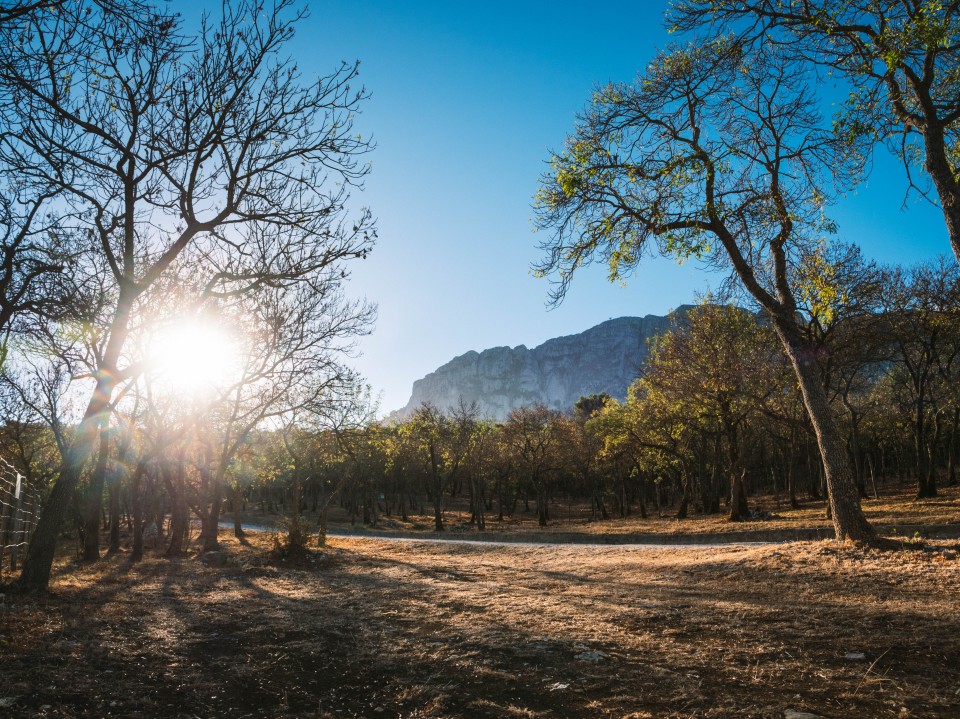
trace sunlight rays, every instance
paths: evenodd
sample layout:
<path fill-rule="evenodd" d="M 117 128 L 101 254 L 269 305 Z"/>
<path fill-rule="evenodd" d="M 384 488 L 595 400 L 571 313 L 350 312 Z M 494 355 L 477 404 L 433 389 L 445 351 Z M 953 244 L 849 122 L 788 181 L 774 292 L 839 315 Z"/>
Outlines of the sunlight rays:
<path fill-rule="evenodd" d="M 222 324 L 201 317 L 185 317 L 159 327 L 149 338 L 146 349 L 147 366 L 152 376 L 155 388 L 163 394 L 174 395 L 185 398 L 202 398 L 236 381 L 241 369 L 240 342 L 236 334 Z"/>

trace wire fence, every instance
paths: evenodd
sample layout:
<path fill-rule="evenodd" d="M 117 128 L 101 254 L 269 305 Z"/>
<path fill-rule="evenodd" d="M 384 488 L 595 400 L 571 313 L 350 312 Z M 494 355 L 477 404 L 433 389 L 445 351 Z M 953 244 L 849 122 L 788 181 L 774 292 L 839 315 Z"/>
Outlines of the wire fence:
<path fill-rule="evenodd" d="M 5 459 L 0 458 L 0 578 L 2 580 L 5 568 L 16 573 L 19 560 L 23 555 L 37 522 L 40 505 L 39 493 L 33 488 L 27 485 L 21 474 Z"/>

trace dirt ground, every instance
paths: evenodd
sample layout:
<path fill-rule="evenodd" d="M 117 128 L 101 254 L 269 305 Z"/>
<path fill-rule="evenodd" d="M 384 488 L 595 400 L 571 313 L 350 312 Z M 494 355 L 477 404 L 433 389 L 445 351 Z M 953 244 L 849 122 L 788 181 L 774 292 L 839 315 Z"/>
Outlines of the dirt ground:
<path fill-rule="evenodd" d="M 260 533 L 248 547 L 224 536 L 225 551 L 211 562 L 149 558 L 133 567 L 122 554 L 85 568 L 65 560 L 58 568 L 50 598 L 5 595 L 0 602 L 0 717 L 439 717 L 783 718 L 789 709 L 829 718 L 960 717 L 960 561 L 955 539 L 884 551 L 817 542 L 757 546 L 647 547 L 480 545 L 342 538 L 293 566 L 267 558 L 271 539 Z"/>

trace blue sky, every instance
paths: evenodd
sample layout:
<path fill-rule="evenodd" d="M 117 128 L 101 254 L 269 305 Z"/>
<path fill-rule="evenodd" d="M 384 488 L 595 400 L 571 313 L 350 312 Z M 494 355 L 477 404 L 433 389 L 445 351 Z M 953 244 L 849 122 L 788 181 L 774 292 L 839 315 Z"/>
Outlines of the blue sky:
<path fill-rule="evenodd" d="M 310 3 L 311 16 L 299 29 L 291 50 L 306 75 L 325 73 L 341 60 L 361 60 L 361 80 L 372 95 L 357 125 L 376 140 L 372 172 L 359 199 L 377 215 L 380 240 L 368 260 L 355 265 L 348 291 L 380 305 L 376 333 L 362 340 L 355 364 L 381 396 L 385 413 L 406 404 L 413 381 L 465 351 L 501 345 L 536 345 L 551 337 L 579 332 L 611 317 L 665 313 L 720 282 L 692 265 L 651 258 L 625 287 L 608 283 L 601 267 L 589 269 L 576 278 L 564 304 L 550 311 L 545 306 L 549 284 L 529 275 L 529 264 L 539 258 L 531 222 L 532 198 L 551 148 L 559 148 L 595 84 L 632 79 L 671 38 L 661 26 L 666 2 L 609 2 L 597 4 L 550 2 L 440 2 L 340 0 Z M 891 158 L 878 157 L 870 180 L 833 211 L 844 239 L 859 243 L 867 255 L 885 262 L 911 262 L 950 251 L 940 210 L 914 199 L 902 210 L 906 185 L 903 172 Z"/>

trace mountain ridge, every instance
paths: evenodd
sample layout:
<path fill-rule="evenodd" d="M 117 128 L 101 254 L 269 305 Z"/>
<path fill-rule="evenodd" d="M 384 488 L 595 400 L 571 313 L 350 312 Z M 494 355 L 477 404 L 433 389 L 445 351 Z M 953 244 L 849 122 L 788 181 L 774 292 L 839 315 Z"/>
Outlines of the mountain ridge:
<path fill-rule="evenodd" d="M 461 399 L 468 404 L 476 402 L 481 417 L 502 420 L 516 407 L 537 403 L 562 411 L 569 411 L 580 396 L 605 392 L 618 399 L 625 398 L 628 386 L 637 376 L 647 356 L 649 340 L 667 330 L 676 314 L 687 314 L 692 305 L 682 305 L 666 315 L 627 316 L 606 320 L 580 333 L 551 338 L 530 350 L 525 345 L 492 347 L 481 351 L 468 350 L 414 382 L 409 402 L 390 416 L 400 419 L 408 416 L 425 401 L 445 410 L 456 407 Z"/>

